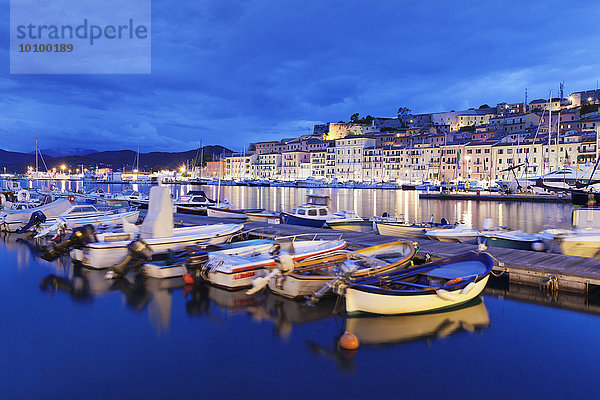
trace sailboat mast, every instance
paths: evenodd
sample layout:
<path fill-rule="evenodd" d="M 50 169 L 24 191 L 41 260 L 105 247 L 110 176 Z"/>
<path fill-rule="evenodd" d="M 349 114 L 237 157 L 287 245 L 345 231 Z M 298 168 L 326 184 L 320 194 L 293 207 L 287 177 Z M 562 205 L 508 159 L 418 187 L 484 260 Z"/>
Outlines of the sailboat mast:
<path fill-rule="evenodd" d="M 203 151 L 203 142 L 201 138 L 200 146 L 201 150 L 200 165 L 200 179 L 202 179 L 202 178 L 203 172 L 202 174 L 203 166 L 203 158 L 204 160 Z"/>
<path fill-rule="evenodd" d="M 548 155 L 548 168 L 550 172 L 551 170 L 550 154 L 551 140 L 551 119 L 552 114 L 551 110 L 552 106 L 551 99 L 552 101 L 552 90 L 550 90 L 549 101 L 549 112 L 548 133 L 548 151 L 547 149 Z"/>

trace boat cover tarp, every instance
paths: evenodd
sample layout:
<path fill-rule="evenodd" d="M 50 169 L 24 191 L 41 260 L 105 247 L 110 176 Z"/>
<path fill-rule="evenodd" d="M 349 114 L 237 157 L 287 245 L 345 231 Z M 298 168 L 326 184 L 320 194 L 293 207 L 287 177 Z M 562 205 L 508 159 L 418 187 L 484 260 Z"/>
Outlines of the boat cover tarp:
<path fill-rule="evenodd" d="M 24 221 L 28 221 L 30 219 L 32 212 L 41 211 L 48 218 L 54 218 L 62 215 L 68 211 L 72 205 L 67 199 L 60 199 L 48 204 L 33 208 L 20 210 L 10 210 L 5 212 L 5 223 Z"/>
<path fill-rule="evenodd" d="M 466 261 L 462 261 L 444 265 L 438 268 L 435 268 L 423 274 L 425 275 L 447 279 L 452 279 L 458 277 L 465 277 L 479 275 L 483 275 L 487 273 L 488 269 L 485 264 L 480 261 L 474 260 L 470 260 Z"/>
<path fill-rule="evenodd" d="M 157 238 L 170 237 L 174 235 L 174 228 L 172 204 L 169 190 L 165 187 L 155 186 L 151 188 L 150 193 L 148 212 L 140 229 L 140 235 L 142 239 L 147 238 Z"/>

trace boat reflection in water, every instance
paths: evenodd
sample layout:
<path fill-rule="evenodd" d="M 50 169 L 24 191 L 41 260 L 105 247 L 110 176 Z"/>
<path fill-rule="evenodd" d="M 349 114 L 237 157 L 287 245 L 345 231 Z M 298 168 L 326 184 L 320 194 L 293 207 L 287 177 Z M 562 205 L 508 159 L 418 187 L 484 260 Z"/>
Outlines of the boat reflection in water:
<path fill-rule="evenodd" d="M 462 307 L 450 311 L 415 315 L 359 317 L 347 318 L 345 329 L 353 333 L 358 337 L 361 346 L 370 345 L 383 345 L 407 342 L 417 340 L 423 340 L 440 339 L 461 332 L 473 333 L 481 329 L 488 328 L 490 324 L 488 312 L 482 299 L 478 297 Z"/>
<path fill-rule="evenodd" d="M 260 323 L 267 321 L 272 322 L 277 335 L 282 338 L 288 338 L 291 334 L 294 325 L 312 322 L 332 317 L 335 299 L 329 298 L 323 300 L 314 307 L 307 306 L 302 302 L 296 301 L 278 296 L 270 292 L 263 291 L 251 296 L 246 295 L 244 291 L 231 291 L 208 285 L 200 285 L 186 288 L 186 312 L 191 315 L 204 315 L 214 317 L 217 313 L 224 314 L 228 316 L 240 314 L 248 314 L 253 322 Z"/>
<path fill-rule="evenodd" d="M 121 278 L 114 280 L 105 280 L 105 271 L 88 269 L 79 265 L 70 265 L 64 270 L 64 274 L 49 274 L 40 281 L 40 290 L 52 293 L 59 291 L 69 294 L 74 301 L 90 302 L 111 292 L 119 292 L 123 295 L 126 305 L 137 312 L 143 312 L 147 307 L 151 322 L 155 325 L 159 333 L 168 329 L 170 321 L 173 291 L 184 287 L 185 283 L 183 278 L 177 278 L 165 280 L 156 279 L 139 276 Z"/>

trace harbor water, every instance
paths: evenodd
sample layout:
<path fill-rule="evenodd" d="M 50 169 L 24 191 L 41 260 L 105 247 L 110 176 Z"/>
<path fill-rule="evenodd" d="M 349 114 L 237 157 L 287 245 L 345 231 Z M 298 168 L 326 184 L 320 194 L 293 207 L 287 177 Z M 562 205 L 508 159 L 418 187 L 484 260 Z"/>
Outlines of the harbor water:
<path fill-rule="evenodd" d="M 429 221 L 432 217 L 439 222 L 443 217 L 452 222 L 460 222 L 471 225 L 475 228 L 481 228 L 484 218 L 491 218 L 495 226 L 503 226 L 528 232 L 537 232 L 552 227 L 568 228 L 571 224 L 572 205 L 565 203 L 538 203 L 496 202 L 492 201 L 419 199 L 419 191 L 412 191 L 373 189 L 319 188 L 312 189 L 289 187 L 260 187 L 202 185 L 169 185 L 175 199 L 191 190 L 204 190 L 209 197 L 222 200 L 227 199 L 236 208 L 262 208 L 273 211 L 290 210 L 294 206 L 304 204 L 308 193 L 325 193 L 331 197 L 331 207 L 333 211 L 356 210 L 361 217 L 381 216 L 385 212 L 412 222 Z M 128 187 L 148 194 L 150 186 L 142 184 L 123 185 L 113 184 L 85 184 L 79 181 L 56 181 L 55 185 L 60 191 L 85 189 L 87 191 L 100 186 L 105 192 L 120 192 Z M 32 181 L 22 182 L 23 187 L 33 187 L 36 183 Z M 39 185 L 49 187 L 54 183 L 40 180 Z"/>
<path fill-rule="evenodd" d="M 252 296 L 208 286 L 186 286 L 181 278 L 162 280 L 135 278 L 106 281 L 103 273 L 72 264 L 67 256 L 52 263 L 39 259 L 42 243 L 26 240 L 20 235 L 1 235 L 0 240 L 0 303 L 5 311 L 0 337 L 5 348 L 0 364 L 0 385 L 4 399 L 91 399 L 124 398 L 157 399 L 194 397 L 217 398 L 305 399 L 310 398 L 492 398 L 590 398 L 595 397 L 597 333 L 600 329 L 600 303 L 597 294 L 580 295 L 541 292 L 537 287 L 508 286 L 502 279 L 494 279 L 481 297 L 459 309 L 439 313 L 407 316 L 344 318 L 336 298 L 326 299 L 312 307 L 265 292 Z M 303 202 L 308 191 L 330 194 L 335 210 L 355 209 L 363 216 L 380 215 L 383 211 L 412 220 L 447 217 L 480 226 L 484 217 L 491 217 L 495 223 L 534 232 L 548 226 L 569 226 L 571 207 L 554 204 L 419 200 L 417 192 L 374 190 L 221 187 L 220 199 L 226 197 L 237 207 L 287 208 Z M 361 344 L 357 351 L 340 350 L 338 339 L 346 329 L 356 333 Z M 196 187 L 173 185 L 176 197 Z M 203 187 L 209 196 L 217 197 L 216 186 Z M 121 191 L 122 185 L 103 186 L 106 191 Z"/>
<path fill-rule="evenodd" d="M 0 339 L 5 346 L 0 363 L 0 385 L 5 399 L 216 398 L 306 399 L 311 398 L 442 398 L 453 399 L 476 398 L 496 399 L 517 398 L 595 398 L 597 333 L 600 329 L 599 306 L 584 297 L 565 298 L 563 293 L 526 295 L 526 302 L 509 298 L 518 288 L 487 289 L 483 297 L 461 309 L 436 314 L 386 317 L 344 318 L 333 313 L 336 307 L 335 299 L 324 300 L 314 308 L 264 292 L 252 297 L 207 286 L 185 287 L 182 279 L 104 281 L 102 271 L 93 271 L 70 265 L 68 258 L 49 263 L 38 258 L 39 247 L 13 235 L 0 237 L 0 303 L 4 312 Z M 355 353 L 339 349 L 337 340 L 346 328 L 358 335 L 361 345 Z"/>

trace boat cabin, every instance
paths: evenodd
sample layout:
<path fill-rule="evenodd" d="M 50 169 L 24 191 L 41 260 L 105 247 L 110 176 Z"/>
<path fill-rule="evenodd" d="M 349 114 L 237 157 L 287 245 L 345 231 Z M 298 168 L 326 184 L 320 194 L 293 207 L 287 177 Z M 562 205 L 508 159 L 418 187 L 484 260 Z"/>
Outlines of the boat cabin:
<path fill-rule="evenodd" d="M 307 205 L 321 206 L 325 206 L 328 207 L 329 203 L 329 196 L 325 194 L 308 194 L 307 197 Z"/>
<path fill-rule="evenodd" d="M 307 203 L 301 206 L 293 208 L 291 214 L 296 215 L 303 217 L 316 218 L 321 219 L 325 219 L 331 215 L 328 205 L 329 203 L 329 196 L 324 194 L 308 194 L 307 197 Z"/>

